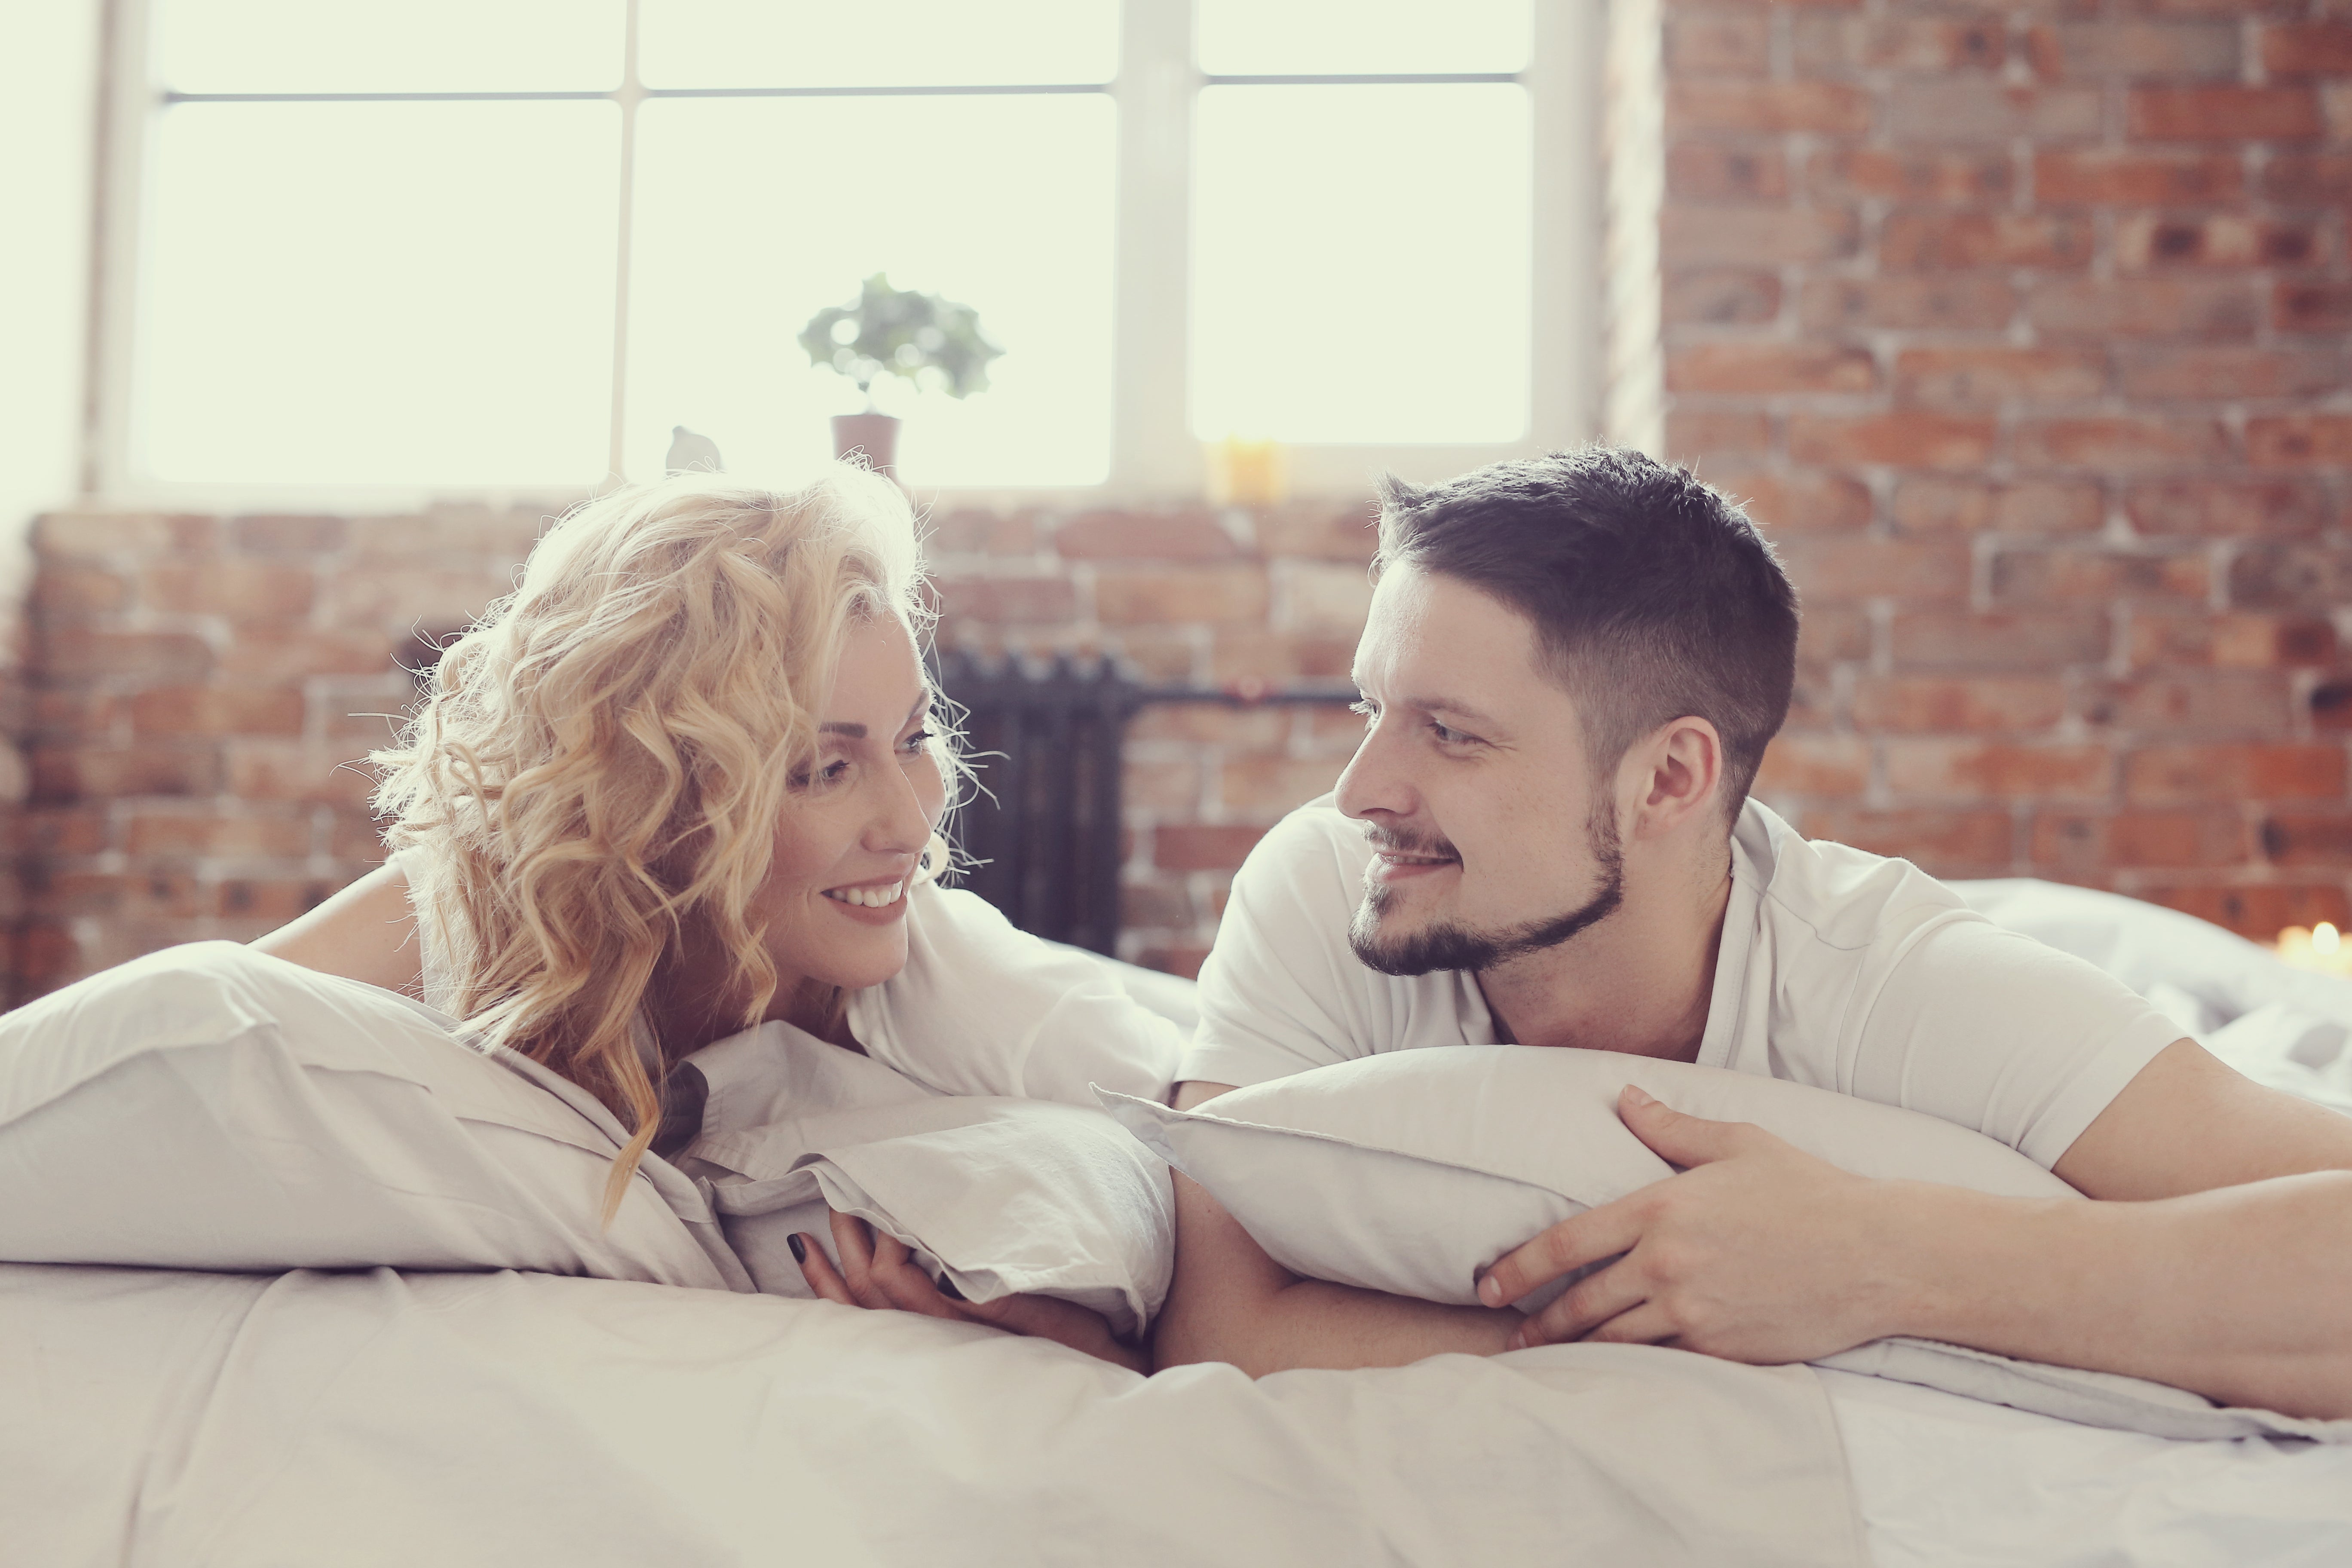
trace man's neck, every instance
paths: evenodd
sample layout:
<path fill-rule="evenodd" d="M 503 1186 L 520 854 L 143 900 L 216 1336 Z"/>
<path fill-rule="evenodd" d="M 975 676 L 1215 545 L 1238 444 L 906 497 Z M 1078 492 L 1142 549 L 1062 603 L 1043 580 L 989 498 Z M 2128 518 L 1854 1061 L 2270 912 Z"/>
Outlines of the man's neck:
<path fill-rule="evenodd" d="M 1623 901 L 1615 913 L 1562 945 L 1478 973 L 1476 977 L 1503 1037 L 1518 1044 L 1600 1049 L 1686 1061 L 1696 1060 L 1705 1033 L 1731 882 L 1727 855 L 1716 876 L 1656 878 L 1643 893 L 1630 876 Z"/>

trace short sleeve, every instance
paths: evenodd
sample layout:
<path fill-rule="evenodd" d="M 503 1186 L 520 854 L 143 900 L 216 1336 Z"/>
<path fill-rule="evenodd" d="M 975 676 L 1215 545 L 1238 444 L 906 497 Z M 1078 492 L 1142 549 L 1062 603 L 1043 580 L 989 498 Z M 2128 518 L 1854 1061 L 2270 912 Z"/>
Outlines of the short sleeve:
<path fill-rule="evenodd" d="M 1023 932 L 974 893 L 927 885 L 910 890 L 908 963 L 891 982 L 851 994 L 847 1009 L 852 1032 L 870 1057 L 940 1092 L 1052 1100 L 1093 1108 L 1092 1084 L 1152 1100 L 1165 1099 L 1183 1041 L 1178 1026 L 1129 995 L 1112 962 Z"/>
<path fill-rule="evenodd" d="M 1258 842 L 1237 872 L 1213 949 L 1200 973 L 1200 1022 L 1179 1071 L 1179 1079 L 1246 1086 L 1369 1054 L 1374 1049 L 1368 972 L 1355 958 L 1345 938 L 1360 892 L 1361 831 L 1341 836 L 1330 825 L 1339 819 L 1328 807 L 1311 805 L 1293 813 Z"/>
<path fill-rule="evenodd" d="M 1850 1092 L 1971 1127 L 2050 1168 L 2149 1060 L 2183 1036 L 2176 1021 L 2092 964 L 1970 915 L 1926 928 L 1896 959 L 1851 1037 Z"/>

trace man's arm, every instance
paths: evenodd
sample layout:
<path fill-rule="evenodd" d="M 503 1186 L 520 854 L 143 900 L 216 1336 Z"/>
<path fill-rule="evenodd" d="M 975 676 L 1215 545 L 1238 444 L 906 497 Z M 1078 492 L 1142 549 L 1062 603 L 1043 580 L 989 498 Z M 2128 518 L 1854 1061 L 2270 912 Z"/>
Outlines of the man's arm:
<path fill-rule="evenodd" d="M 1620 1107 L 1631 1129 L 1685 1173 L 1553 1227 L 1491 1268 L 1481 1296 L 1508 1301 L 1579 1265 L 1623 1253 L 1527 1322 L 1528 1343 L 1582 1338 L 1663 1342 L 1755 1362 L 1805 1360 L 1886 1334 L 1915 1334 L 2034 1360 L 2146 1376 L 2224 1401 L 2322 1417 L 2352 1416 L 2352 1119 L 2252 1083 L 2185 1038 L 2153 1058 L 2056 1163 L 2055 1172 L 2094 1202 L 2008 1199 L 1923 1184 L 1866 1181 L 1837 1172 L 1752 1127 L 1700 1121 L 1631 1097 Z"/>
<path fill-rule="evenodd" d="M 1154 1365 L 1160 1368 L 1213 1360 L 1232 1363 L 1254 1377 L 1296 1366 L 1339 1369 L 1399 1365 L 1448 1352 L 1489 1355 L 1502 1350 L 1524 1319 L 1516 1310 L 1448 1306 L 1301 1278 L 1278 1266 L 1206 1189 L 1175 1173 L 1177 1237 L 1174 1280 L 1153 1331 Z M 1186 1110 L 1231 1089 L 1229 1085 L 1189 1081 L 1179 1086 L 1175 1106 Z"/>

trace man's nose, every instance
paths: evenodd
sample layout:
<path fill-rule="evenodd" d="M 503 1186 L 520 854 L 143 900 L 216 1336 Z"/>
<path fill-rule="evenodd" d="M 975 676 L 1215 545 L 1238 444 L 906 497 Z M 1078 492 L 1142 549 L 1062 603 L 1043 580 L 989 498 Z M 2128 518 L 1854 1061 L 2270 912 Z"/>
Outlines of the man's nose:
<path fill-rule="evenodd" d="M 1397 755 L 1398 749 L 1383 721 L 1375 721 L 1335 786 L 1335 805 L 1349 817 L 1365 821 L 1375 812 L 1404 816 L 1412 812 L 1415 797 Z"/>

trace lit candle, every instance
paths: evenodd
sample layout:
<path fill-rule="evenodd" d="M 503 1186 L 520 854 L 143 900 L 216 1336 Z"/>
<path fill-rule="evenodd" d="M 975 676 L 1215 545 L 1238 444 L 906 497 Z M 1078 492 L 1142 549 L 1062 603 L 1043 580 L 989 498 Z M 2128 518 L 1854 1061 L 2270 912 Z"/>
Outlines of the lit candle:
<path fill-rule="evenodd" d="M 2331 922 L 2323 921 L 2310 929 L 2294 925 L 2280 931 L 2274 950 L 2283 961 L 2294 967 L 2325 973 L 2352 975 L 2352 945 L 2347 945 L 2340 931 Z"/>

